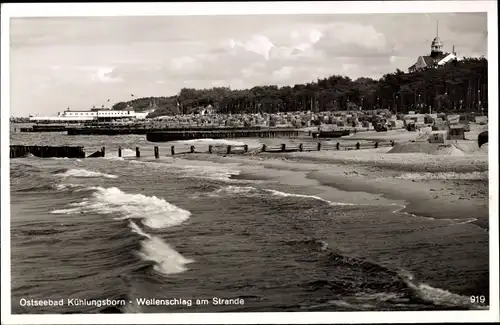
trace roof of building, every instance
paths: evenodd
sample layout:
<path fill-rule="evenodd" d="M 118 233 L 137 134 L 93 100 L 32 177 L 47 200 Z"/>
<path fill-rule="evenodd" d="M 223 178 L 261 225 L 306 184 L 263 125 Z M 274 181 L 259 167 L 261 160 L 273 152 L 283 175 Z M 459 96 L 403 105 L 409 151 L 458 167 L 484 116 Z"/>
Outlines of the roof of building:
<path fill-rule="evenodd" d="M 448 56 L 449 53 L 442 53 L 435 57 L 427 56 L 423 56 L 423 58 L 427 66 L 431 66 L 436 61 L 434 60 L 439 61 L 443 59 Z"/>
<path fill-rule="evenodd" d="M 440 61 L 448 56 L 451 53 L 442 53 L 435 57 L 433 57 L 429 55 L 425 56 L 419 56 L 419 58 L 422 57 L 426 65 L 426 66 L 430 66 L 434 65 L 435 60 Z M 409 69 L 413 69 L 416 67 L 416 63 L 409 67 Z M 418 59 L 417 57 L 417 61 L 418 63 Z"/>

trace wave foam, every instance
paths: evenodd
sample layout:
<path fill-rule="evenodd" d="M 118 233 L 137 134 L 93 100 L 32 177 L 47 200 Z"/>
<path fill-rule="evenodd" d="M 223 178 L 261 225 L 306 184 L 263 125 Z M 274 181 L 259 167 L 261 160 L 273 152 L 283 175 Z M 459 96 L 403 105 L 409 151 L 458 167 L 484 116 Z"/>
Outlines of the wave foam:
<path fill-rule="evenodd" d="M 240 174 L 240 170 L 225 167 L 221 166 L 208 166 L 186 165 L 171 165 L 177 168 L 188 177 L 197 177 L 210 179 L 215 180 L 229 181 L 231 177 Z"/>
<path fill-rule="evenodd" d="M 136 224 L 132 221 L 130 221 L 129 226 L 133 232 L 145 238 L 145 240 L 141 242 L 141 250 L 137 253 L 143 260 L 155 262 L 154 270 L 165 275 L 179 273 L 186 271 L 188 269 L 184 266 L 195 261 L 187 259 L 162 240 L 162 239 L 156 236 L 152 236 L 146 233 Z"/>
<path fill-rule="evenodd" d="M 276 190 L 268 189 L 259 189 L 254 187 L 248 186 L 226 186 L 215 191 L 208 196 L 220 196 L 221 194 L 236 195 L 254 196 L 264 194 L 261 192 L 266 192 L 271 194 L 277 197 L 293 197 L 313 199 L 325 202 L 333 206 L 347 206 L 358 205 L 351 203 L 333 202 L 314 195 L 309 195 L 289 193 Z"/>
<path fill-rule="evenodd" d="M 57 174 L 57 176 L 64 177 L 82 177 L 80 178 L 87 177 L 101 177 L 112 178 L 116 178 L 119 176 L 114 175 L 97 172 L 95 172 L 83 169 L 70 169 L 66 171 L 67 172 Z"/>
<path fill-rule="evenodd" d="M 53 187 L 57 190 L 61 191 L 69 189 L 71 189 L 79 187 L 80 186 L 76 184 L 66 183 L 57 183 L 59 184 L 54 184 Z"/>
<path fill-rule="evenodd" d="M 291 197 L 308 198 L 317 200 L 322 201 L 329 204 L 329 205 L 336 206 L 349 206 L 358 205 L 360 204 L 347 203 L 337 202 L 333 202 L 314 195 L 307 195 L 290 193 L 274 190 L 267 189 L 263 191 L 269 192 L 276 196 L 283 197 Z"/>
<path fill-rule="evenodd" d="M 233 186 L 227 186 L 214 191 L 212 195 L 229 194 L 246 194 L 248 195 L 257 194 L 258 190 L 257 188 L 248 186 L 247 187 Z"/>
<path fill-rule="evenodd" d="M 425 283 L 415 283 L 413 275 L 409 271 L 401 270 L 400 275 L 404 280 L 410 288 L 412 288 L 421 299 L 431 302 L 436 305 L 452 307 L 455 306 L 464 306 L 469 307 L 473 309 L 482 309 L 489 308 L 486 306 L 481 306 L 471 303 L 469 297 L 453 293 L 443 289 L 433 287 Z"/>
<path fill-rule="evenodd" d="M 81 202 L 69 204 L 76 207 L 69 209 L 55 210 L 51 213 L 62 214 L 70 214 L 91 212 L 102 214 L 118 214 L 122 216 L 114 219 L 141 219 L 143 224 L 151 228 L 159 229 L 179 225 L 190 217 L 191 213 L 176 206 L 160 198 L 153 196 L 149 197 L 141 194 L 128 194 L 115 187 L 107 188 L 95 187 L 89 188 L 95 191 L 90 198 Z"/>
<path fill-rule="evenodd" d="M 118 151 L 113 151 L 107 152 L 105 153 L 105 157 L 101 157 L 101 159 L 110 159 L 123 160 L 124 157 L 135 157 L 136 155 L 136 151 L 128 148 L 122 148 L 121 155 L 121 157 L 118 156 Z"/>

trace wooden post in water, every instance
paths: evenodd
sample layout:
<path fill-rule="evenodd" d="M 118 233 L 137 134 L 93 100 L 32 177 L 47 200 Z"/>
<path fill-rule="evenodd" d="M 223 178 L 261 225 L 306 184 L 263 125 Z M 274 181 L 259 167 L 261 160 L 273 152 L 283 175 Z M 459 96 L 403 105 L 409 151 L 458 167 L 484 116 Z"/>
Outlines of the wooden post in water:
<path fill-rule="evenodd" d="M 340 144 L 338 141 L 336 144 L 336 150 L 340 150 Z"/>
<path fill-rule="evenodd" d="M 231 145 L 228 145 L 227 148 L 227 154 L 230 154 L 231 152 Z"/>
<path fill-rule="evenodd" d="M 360 144 L 358 141 L 356 144 L 356 149 L 359 150 L 360 148 Z"/>
<path fill-rule="evenodd" d="M 391 146 L 394 146 L 395 145 L 395 141 L 393 140 L 391 140 Z"/>
<path fill-rule="evenodd" d="M 105 147 L 102 147 L 101 150 L 102 157 L 105 157 Z"/>
<path fill-rule="evenodd" d="M 248 146 L 246 143 L 244 146 L 244 152 L 247 153 L 248 151 Z"/>
<path fill-rule="evenodd" d="M 118 148 L 118 157 L 122 157 L 122 149 L 120 145 Z"/>
<path fill-rule="evenodd" d="M 171 154 L 172 156 L 175 155 L 175 147 L 173 146 L 171 146 Z"/>
<path fill-rule="evenodd" d="M 321 149 L 321 144 L 319 141 L 317 144 L 317 150 L 320 151 Z"/>
<path fill-rule="evenodd" d="M 194 153 L 195 151 L 195 147 L 193 144 L 190 148 L 190 153 Z"/>
<path fill-rule="evenodd" d="M 266 152 L 267 147 L 266 144 L 263 144 L 262 147 L 262 152 Z"/>
<path fill-rule="evenodd" d="M 375 142 L 375 148 L 378 148 L 379 145 L 378 142 Z"/>
<path fill-rule="evenodd" d="M 209 145 L 208 150 L 211 155 L 213 152 L 213 145 Z"/>
<path fill-rule="evenodd" d="M 158 146 L 154 146 L 154 153 L 155 159 L 159 159 L 159 148 Z"/>
<path fill-rule="evenodd" d="M 303 150 L 303 145 L 301 142 L 299 145 L 299 151 L 302 152 Z"/>
<path fill-rule="evenodd" d="M 140 151 L 139 147 L 136 147 L 136 157 L 139 158 L 140 158 Z"/>
<path fill-rule="evenodd" d="M 286 151 L 286 144 L 281 144 L 281 151 L 284 152 Z"/>

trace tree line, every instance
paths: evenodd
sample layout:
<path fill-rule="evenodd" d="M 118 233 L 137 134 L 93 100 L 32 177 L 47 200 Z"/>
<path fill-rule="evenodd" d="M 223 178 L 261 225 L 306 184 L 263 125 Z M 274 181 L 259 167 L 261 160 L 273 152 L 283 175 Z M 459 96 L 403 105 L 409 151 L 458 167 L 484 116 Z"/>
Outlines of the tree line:
<path fill-rule="evenodd" d="M 183 88 L 176 96 L 138 98 L 128 102 L 121 102 L 114 105 L 113 109 L 124 109 L 131 106 L 139 112 L 149 109 L 153 99 L 157 108 L 149 117 L 168 115 L 194 113 L 205 107 L 210 106 L 219 113 L 272 113 L 294 111 L 333 111 L 385 109 L 400 113 L 411 111 L 426 113 L 431 109 L 438 112 L 457 111 L 480 111 L 482 107 L 487 114 L 488 97 L 487 58 L 464 58 L 463 60 L 453 61 L 439 68 L 430 68 L 412 73 L 406 73 L 400 70 L 383 76 L 378 80 L 363 77 L 355 80 L 345 76 L 335 75 L 312 82 L 280 87 L 274 85 L 254 87 L 250 89 L 234 90 L 227 87 L 216 87 L 208 89 Z"/>

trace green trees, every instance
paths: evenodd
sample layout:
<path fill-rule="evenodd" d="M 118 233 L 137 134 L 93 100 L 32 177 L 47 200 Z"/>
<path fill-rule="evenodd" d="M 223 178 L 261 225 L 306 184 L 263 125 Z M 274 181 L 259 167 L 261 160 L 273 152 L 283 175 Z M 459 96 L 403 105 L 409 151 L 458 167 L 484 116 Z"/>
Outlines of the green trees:
<path fill-rule="evenodd" d="M 353 80 L 344 76 L 334 75 L 309 83 L 280 87 L 272 85 L 264 86 L 256 86 L 250 89 L 235 90 L 225 87 L 218 87 L 207 89 L 182 88 L 177 96 L 155 98 L 158 109 L 149 117 L 165 115 L 196 113 L 198 108 L 210 105 L 219 113 L 254 113 L 263 112 L 270 113 L 305 110 L 316 111 L 388 109 L 393 112 L 402 113 L 410 111 L 427 112 L 431 109 L 435 111 L 478 111 L 482 108 L 486 110 L 488 102 L 487 63 L 486 58 L 465 58 L 460 61 L 454 61 L 437 69 L 429 69 L 412 73 L 406 73 L 400 70 L 383 76 L 378 80 L 367 78 L 360 78 Z M 152 98 L 138 98 L 126 103 L 121 102 L 114 105 L 114 109 L 124 109 L 129 105 L 140 111 L 149 109 Z"/>

